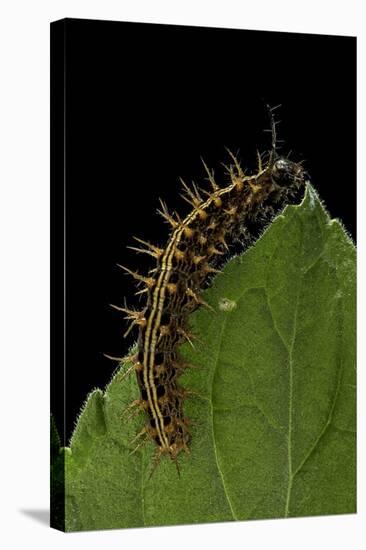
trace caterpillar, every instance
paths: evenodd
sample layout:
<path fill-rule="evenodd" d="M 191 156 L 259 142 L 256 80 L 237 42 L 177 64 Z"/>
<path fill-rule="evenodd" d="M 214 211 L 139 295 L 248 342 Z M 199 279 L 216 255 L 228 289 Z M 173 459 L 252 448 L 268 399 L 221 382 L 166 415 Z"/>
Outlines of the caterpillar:
<path fill-rule="evenodd" d="M 188 317 L 198 306 L 210 307 L 201 297 L 201 290 L 219 269 L 221 259 L 228 253 L 230 244 L 248 234 L 252 225 L 269 218 L 294 199 L 305 184 L 306 174 L 301 164 L 279 155 L 276 149 L 276 125 L 273 115 L 273 109 L 269 109 L 272 135 L 271 150 L 264 155 L 258 154 L 258 168 L 256 174 L 246 175 L 235 155 L 228 150 L 231 163 L 225 167 L 229 180 L 227 186 L 219 186 L 212 172 L 202 160 L 207 175 L 208 189 L 202 189 L 193 184 L 189 186 L 182 180 L 183 198 L 189 203 L 191 210 L 182 220 L 177 213 L 171 214 L 162 200 L 160 214 L 170 224 L 171 230 L 166 246 L 162 248 L 135 237 L 145 248 L 129 247 L 139 252 L 147 253 L 155 259 L 157 265 L 145 276 L 120 266 L 143 286 L 137 293 L 147 295 L 146 306 L 140 311 L 117 306 L 132 323 L 127 332 L 136 324 L 139 328 L 137 354 L 124 358 L 122 362 L 133 362 L 124 375 L 135 372 L 141 396 L 128 407 L 145 413 L 147 424 L 135 439 L 141 440 L 136 449 L 148 440 L 152 440 L 157 444 L 154 462 L 158 463 L 162 455 L 168 456 L 176 464 L 179 474 L 178 455 L 183 451 L 188 453 L 191 439 L 190 422 L 184 415 L 184 401 L 190 392 L 179 384 L 179 378 L 189 365 L 185 364 L 179 353 L 180 344 L 193 339 L 188 326 Z"/>

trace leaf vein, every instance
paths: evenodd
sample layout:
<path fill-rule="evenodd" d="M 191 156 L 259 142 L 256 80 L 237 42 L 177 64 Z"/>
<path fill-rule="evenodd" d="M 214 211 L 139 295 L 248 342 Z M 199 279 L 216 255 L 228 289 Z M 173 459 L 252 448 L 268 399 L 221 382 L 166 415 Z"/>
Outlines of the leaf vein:
<path fill-rule="evenodd" d="M 327 431 L 332 422 L 333 415 L 339 392 L 341 386 L 341 382 L 343 370 L 343 362 L 341 358 L 340 362 L 340 366 L 338 370 L 338 376 L 337 385 L 335 390 L 332 404 L 330 408 L 329 414 L 326 422 L 319 434 L 313 445 L 307 454 L 301 462 L 296 470 L 293 474 L 293 477 L 298 474 L 313 453 L 321 440 Z"/>
<path fill-rule="evenodd" d="M 212 427 L 213 447 L 214 449 L 215 459 L 217 467 L 221 480 L 226 498 L 231 512 L 234 520 L 238 520 L 233 508 L 228 492 L 225 482 L 224 476 L 219 463 L 217 448 L 216 443 L 215 429 L 214 416 L 214 410 L 212 398 L 213 388 L 214 384 L 214 380 L 217 368 L 219 362 L 220 352 L 222 345 L 223 341 L 223 337 L 225 330 L 227 320 L 227 316 L 224 320 L 220 336 L 220 340 L 212 378 L 211 394 L 210 407 L 211 405 Z"/>

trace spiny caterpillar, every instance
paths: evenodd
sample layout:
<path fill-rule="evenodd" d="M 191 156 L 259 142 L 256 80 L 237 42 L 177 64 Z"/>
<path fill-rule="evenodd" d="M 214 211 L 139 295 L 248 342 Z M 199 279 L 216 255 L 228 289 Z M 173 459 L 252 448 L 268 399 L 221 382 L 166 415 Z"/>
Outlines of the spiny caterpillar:
<path fill-rule="evenodd" d="M 202 298 L 200 292 L 212 274 L 216 273 L 219 262 L 229 249 L 229 244 L 248 231 L 257 222 L 272 216 L 292 200 L 304 185 L 306 177 L 301 165 L 277 154 L 275 124 L 272 113 L 273 109 L 269 109 L 271 119 L 272 147 L 264 163 L 263 156 L 258 153 L 258 172 L 254 175 L 246 175 L 236 157 L 229 150 L 230 164 L 226 168 L 229 178 L 229 184 L 222 188 L 214 178 L 214 174 L 203 162 L 210 188 L 206 190 L 200 189 L 194 184 L 190 187 L 182 181 L 184 197 L 192 209 L 184 219 L 169 212 L 165 204 L 161 201 L 162 208 L 159 212 L 172 228 L 166 247 L 162 248 L 136 238 L 146 249 L 133 248 L 139 252 L 145 252 L 155 258 L 156 266 L 146 277 L 121 266 L 144 286 L 138 293 L 147 294 L 147 305 L 140 311 L 114 306 L 125 313 L 132 323 L 139 326 L 138 354 L 121 359 L 125 363 L 133 361 L 126 374 L 135 370 L 141 397 L 133 402 L 129 408 L 145 412 L 148 423 L 135 439 L 142 438 L 137 448 L 147 440 L 154 440 L 156 444 L 155 465 L 162 455 L 168 455 L 175 463 L 179 472 L 177 457 L 182 450 L 189 453 L 190 423 L 184 414 L 183 403 L 189 392 L 179 384 L 179 378 L 188 366 L 179 355 L 179 346 L 186 341 L 191 343 L 192 337 L 188 325 L 188 316 L 199 306 L 209 307 Z"/>

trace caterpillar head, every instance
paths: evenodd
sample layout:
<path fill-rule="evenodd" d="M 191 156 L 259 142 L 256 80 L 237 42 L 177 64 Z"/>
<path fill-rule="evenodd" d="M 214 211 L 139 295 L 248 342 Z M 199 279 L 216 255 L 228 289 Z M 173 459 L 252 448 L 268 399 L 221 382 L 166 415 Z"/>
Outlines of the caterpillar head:
<path fill-rule="evenodd" d="M 281 187 L 295 187 L 299 188 L 304 185 L 307 176 L 301 164 L 293 162 L 288 159 L 284 157 L 278 157 L 274 162 L 271 169 L 271 173 L 272 181 L 276 184 Z"/>

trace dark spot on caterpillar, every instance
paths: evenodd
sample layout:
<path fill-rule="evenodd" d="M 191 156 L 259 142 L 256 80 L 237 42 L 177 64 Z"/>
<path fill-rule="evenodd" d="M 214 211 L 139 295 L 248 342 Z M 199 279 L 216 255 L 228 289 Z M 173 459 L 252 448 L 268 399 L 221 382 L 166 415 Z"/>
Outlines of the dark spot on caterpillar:
<path fill-rule="evenodd" d="M 164 426 L 168 426 L 171 422 L 171 417 L 169 416 L 165 416 L 163 420 L 164 424 Z"/>
<path fill-rule="evenodd" d="M 149 318 L 151 314 L 151 310 L 147 307 L 146 308 L 144 311 L 144 316 L 147 320 Z"/>
<path fill-rule="evenodd" d="M 164 353 L 160 352 L 156 352 L 158 353 L 155 353 L 155 365 L 160 365 L 164 363 Z"/>
<path fill-rule="evenodd" d="M 139 369 L 140 370 L 136 370 L 136 374 L 138 383 L 140 388 L 143 387 L 144 383 L 143 378 L 143 371 Z"/>
<path fill-rule="evenodd" d="M 165 387 L 159 384 L 159 385 L 156 386 L 156 390 L 157 396 L 158 398 L 164 396 L 166 392 L 166 391 Z"/>
<path fill-rule="evenodd" d="M 179 279 L 179 273 L 177 272 L 173 272 L 175 273 L 171 273 L 169 278 L 169 282 L 175 284 L 173 283 L 177 283 Z"/>
<path fill-rule="evenodd" d="M 165 312 L 164 312 L 161 317 L 161 321 L 160 322 L 162 326 L 166 326 L 169 325 L 171 316 L 170 315 L 169 313 Z"/>

